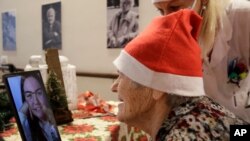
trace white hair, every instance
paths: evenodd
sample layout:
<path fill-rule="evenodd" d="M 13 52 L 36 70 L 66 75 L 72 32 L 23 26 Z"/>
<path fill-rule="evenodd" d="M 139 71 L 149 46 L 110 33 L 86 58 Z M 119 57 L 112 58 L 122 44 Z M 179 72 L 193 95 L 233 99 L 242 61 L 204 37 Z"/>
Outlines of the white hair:
<path fill-rule="evenodd" d="M 194 97 L 181 96 L 176 94 L 169 94 L 165 93 L 169 96 L 167 96 L 167 102 L 166 100 L 167 105 L 173 109 L 176 107 L 180 106 L 182 104 L 187 103 L 187 102 L 192 100 Z"/>
<path fill-rule="evenodd" d="M 53 12 L 54 15 L 56 12 L 54 8 L 53 7 L 49 7 L 51 8 L 48 8 L 47 12 L 47 16 L 50 12 Z"/>
<path fill-rule="evenodd" d="M 167 105 L 172 109 L 179 106 L 180 105 L 189 102 L 187 101 L 191 101 L 194 97 L 181 96 L 181 95 L 170 93 L 164 93 L 168 96 L 164 97 L 166 98 L 166 105 Z M 131 86 L 138 89 L 144 89 L 148 91 L 151 91 L 152 94 L 153 89 L 140 84 L 136 82 L 131 80 Z"/>

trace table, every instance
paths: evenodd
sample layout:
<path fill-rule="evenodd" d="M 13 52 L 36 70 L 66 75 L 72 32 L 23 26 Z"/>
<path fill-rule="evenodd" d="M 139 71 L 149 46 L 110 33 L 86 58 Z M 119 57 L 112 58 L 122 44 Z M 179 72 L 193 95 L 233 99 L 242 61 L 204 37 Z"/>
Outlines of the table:
<path fill-rule="evenodd" d="M 85 112 L 81 110 L 73 110 L 72 113 L 74 121 L 70 123 L 65 124 L 58 126 L 59 131 L 62 139 L 62 141 L 148 141 L 149 137 L 149 136 L 142 131 L 138 129 L 133 127 L 129 127 L 124 123 L 119 122 L 115 116 L 111 116 L 106 114 L 102 115 L 100 114 L 88 117 L 86 117 L 86 112 Z M 0 133 L 0 141 L 2 137 L 4 141 L 21 141 L 21 138 L 18 131 L 16 124 L 15 124 L 13 128 L 9 129 L 2 133 Z"/>

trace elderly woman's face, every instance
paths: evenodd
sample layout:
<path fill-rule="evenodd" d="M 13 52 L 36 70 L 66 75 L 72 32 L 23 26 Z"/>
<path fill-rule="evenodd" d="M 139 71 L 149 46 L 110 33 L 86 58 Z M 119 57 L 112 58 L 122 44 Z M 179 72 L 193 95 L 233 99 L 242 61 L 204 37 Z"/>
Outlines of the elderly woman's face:
<path fill-rule="evenodd" d="M 200 11 L 201 4 L 201 0 L 168 0 L 170 1 L 157 2 L 159 3 L 154 3 L 155 6 L 159 11 L 161 15 L 165 15 L 169 14 L 173 12 L 175 12 L 181 9 L 189 8 L 194 10 L 198 12 L 199 11 Z"/>
<path fill-rule="evenodd" d="M 118 106 L 119 110 L 117 116 L 120 121 L 127 123 L 132 123 L 139 119 L 144 117 L 143 115 L 147 114 L 154 103 L 155 102 L 152 97 L 152 89 L 147 88 L 143 86 L 139 85 L 132 81 L 122 73 L 119 73 L 119 76 L 117 80 L 113 83 L 112 88 L 111 88 L 113 92 L 117 92 L 118 93 L 118 97 L 121 102 Z"/>

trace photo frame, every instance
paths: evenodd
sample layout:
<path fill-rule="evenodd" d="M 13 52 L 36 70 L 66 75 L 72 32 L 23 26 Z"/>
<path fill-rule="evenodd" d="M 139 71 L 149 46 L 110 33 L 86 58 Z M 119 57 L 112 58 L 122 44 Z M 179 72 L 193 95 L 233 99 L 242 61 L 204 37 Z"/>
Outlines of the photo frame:
<path fill-rule="evenodd" d="M 14 10 L 12 11 L 7 11 L 2 13 L 2 29 L 3 45 L 3 50 L 6 51 L 15 51 L 16 49 L 16 11 Z"/>
<path fill-rule="evenodd" d="M 138 24 L 139 16 L 138 8 L 139 6 L 139 0 L 107 0 L 107 48 L 121 48 L 125 47 L 125 45 L 135 37 L 138 35 L 139 27 L 139 22 Z"/>
<path fill-rule="evenodd" d="M 42 5 L 42 34 L 43 50 L 45 50 L 49 48 L 62 49 L 62 40 L 61 21 L 61 2 L 55 2 L 57 3 L 52 3 L 44 5 Z"/>

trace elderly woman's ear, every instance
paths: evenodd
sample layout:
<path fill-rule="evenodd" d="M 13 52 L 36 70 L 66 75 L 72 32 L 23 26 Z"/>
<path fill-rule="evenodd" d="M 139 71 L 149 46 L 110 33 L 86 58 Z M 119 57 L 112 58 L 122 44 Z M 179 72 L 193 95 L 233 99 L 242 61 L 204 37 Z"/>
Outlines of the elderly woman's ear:
<path fill-rule="evenodd" d="M 152 94 L 153 99 L 155 100 L 159 100 L 159 99 L 163 98 L 164 95 L 165 97 L 166 93 L 156 90 L 154 90 Z"/>

